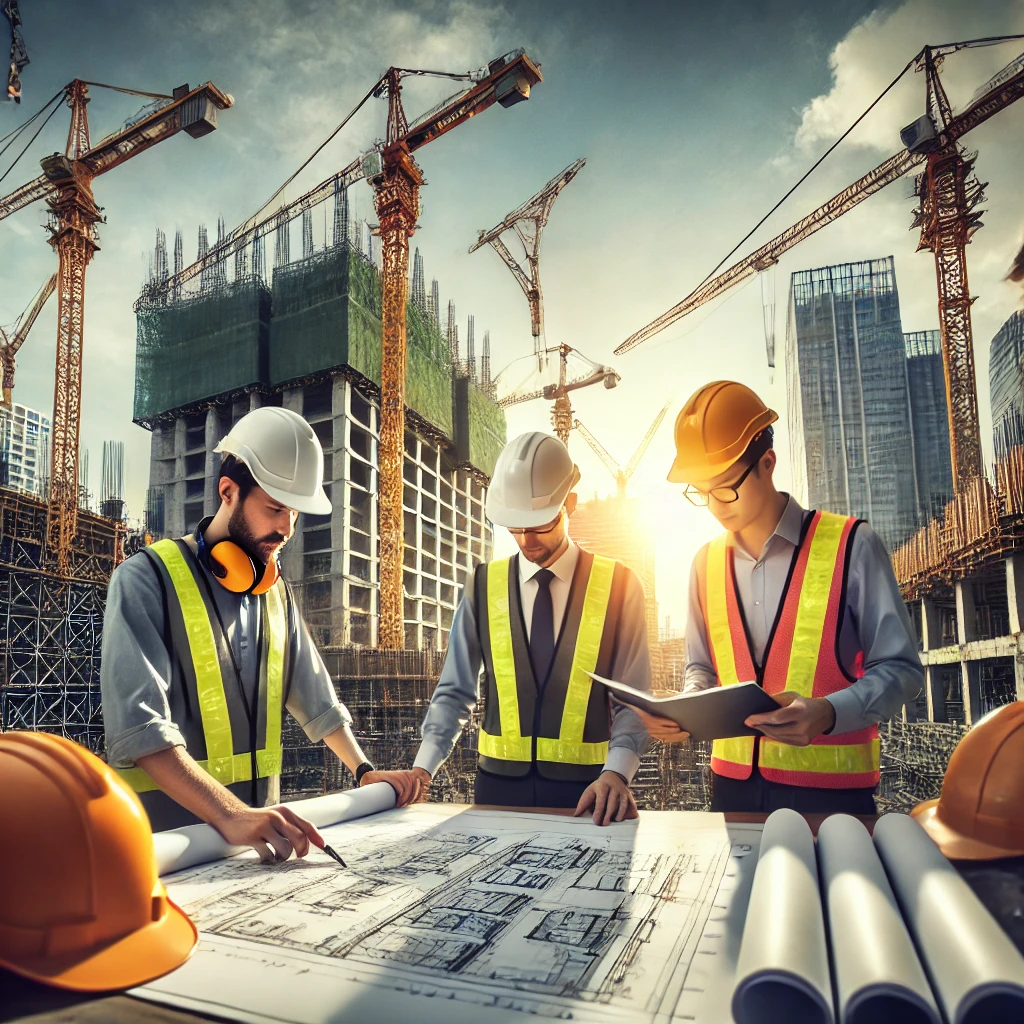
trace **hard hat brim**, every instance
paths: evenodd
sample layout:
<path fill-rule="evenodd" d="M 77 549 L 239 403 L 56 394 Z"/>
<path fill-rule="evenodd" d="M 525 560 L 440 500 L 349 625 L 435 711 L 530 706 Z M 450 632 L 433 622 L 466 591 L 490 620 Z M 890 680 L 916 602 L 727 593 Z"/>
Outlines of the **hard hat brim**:
<path fill-rule="evenodd" d="M 300 496 L 262 483 L 257 479 L 257 483 L 269 496 L 283 505 L 300 513 L 315 515 L 327 515 L 331 513 L 333 508 L 332 502 L 322 487 L 319 487 L 317 493 L 309 496 Z"/>
<path fill-rule="evenodd" d="M 911 810 L 910 815 L 921 825 L 947 858 L 954 860 L 987 860 L 1024 855 L 1024 849 L 1013 849 L 992 845 L 962 834 L 945 823 L 938 814 L 939 799 L 935 799 L 920 803 Z"/>
<path fill-rule="evenodd" d="M 98 992 L 131 988 L 152 981 L 177 969 L 191 957 L 198 945 L 199 937 L 196 927 L 189 917 L 168 898 L 167 912 L 162 919 L 136 931 L 90 955 L 72 954 L 66 956 L 14 961 L 0 957 L 0 966 L 29 979 L 50 986 L 81 992 Z"/>

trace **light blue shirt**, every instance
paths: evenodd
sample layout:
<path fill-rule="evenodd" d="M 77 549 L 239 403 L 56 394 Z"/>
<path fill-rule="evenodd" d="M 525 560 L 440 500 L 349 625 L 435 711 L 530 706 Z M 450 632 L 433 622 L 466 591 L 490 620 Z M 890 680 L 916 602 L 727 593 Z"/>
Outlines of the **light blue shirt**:
<path fill-rule="evenodd" d="M 433 776 L 452 751 L 478 700 L 480 672 L 483 664 L 471 585 L 466 590 L 453 618 L 445 660 L 422 727 L 422 742 L 414 763 Z M 619 634 L 611 669 L 611 678 L 643 690 L 651 689 L 649 652 L 646 630 L 646 609 L 643 588 L 636 574 L 629 570 L 619 625 Z M 610 733 L 608 753 L 604 769 L 614 771 L 631 781 L 648 746 L 648 735 L 638 716 L 628 708 L 616 705 Z M 554 574 L 551 584 L 556 636 L 565 609 L 569 587 L 578 557 L 578 548 L 570 541 L 569 549 L 550 567 Z M 520 555 L 518 578 L 525 622 L 529 632 L 533 602 L 538 586 L 535 576 L 539 568 Z"/>
<path fill-rule="evenodd" d="M 857 650 L 864 650 L 864 676 L 846 688 L 826 697 L 834 707 L 836 719 L 832 734 L 852 732 L 889 719 L 917 696 L 923 686 L 924 674 L 918 655 L 916 637 L 884 545 L 867 523 L 861 523 L 854 534 L 839 646 L 840 659 L 848 672 L 852 670 Z M 738 543 L 734 549 L 734 568 L 737 590 L 747 624 L 755 662 L 760 665 L 782 597 L 794 553 L 799 544 L 804 518 L 811 514 L 790 497 L 779 523 L 755 560 Z M 717 684 L 699 601 L 695 561 L 691 570 L 686 638 L 687 659 L 685 691 L 701 690 Z"/>

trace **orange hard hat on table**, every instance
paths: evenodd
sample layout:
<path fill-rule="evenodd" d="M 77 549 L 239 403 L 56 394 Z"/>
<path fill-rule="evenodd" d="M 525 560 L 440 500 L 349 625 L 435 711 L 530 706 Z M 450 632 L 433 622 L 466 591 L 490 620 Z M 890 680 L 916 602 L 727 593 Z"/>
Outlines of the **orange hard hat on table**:
<path fill-rule="evenodd" d="M 962 738 L 953 753 L 945 774 L 939 799 L 919 803 L 910 813 L 925 829 L 947 857 L 954 859 L 991 859 L 1024 855 L 1024 702 L 1017 701 L 989 713 Z"/>
<path fill-rule="evenodd" d="M 674 428 L 676 456 L 667 478 L 671 482 L 691 483 L 709 481 L 727 470 L 742 457 L 752 440 L 779 418 L 777 413 L 766 405 L 749 387 L 734 381 L 716 381 L 702 387 L 690 397 L 677 417 Z"/>
<path fill-rule="evenodd" d="M 48 985 L 82 991 L 99 991 L 137 986 L 172 971 L 188 959 L 198 943 L 197 929 L 185 913 L 170 901 L 157 873 L 151 826 L 137 797 L 106 764 L 82 746 L 57 736 L 32 732 L 0 733 L 0 819 L 5 825 L 5 841 L 0 847 L 0 966 Z"/>

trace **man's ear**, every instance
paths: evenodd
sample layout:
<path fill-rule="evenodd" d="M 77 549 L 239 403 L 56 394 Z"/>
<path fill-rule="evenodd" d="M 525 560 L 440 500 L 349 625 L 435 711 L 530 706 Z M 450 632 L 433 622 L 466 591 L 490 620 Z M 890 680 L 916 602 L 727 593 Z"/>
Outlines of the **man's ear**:
<path fill-rule="evenodd" d="M 239 486 L 236 482 L 225 476 L 220 476 L 218 484 L 218 493 L 221 500 L 224 504 L 230 505 L 237 499 L 239 492 Z"/>
<path fill-rule="evenodd" d="M 774 469 L 777 464 L 777 454 L 774 449 L 769 449 L 762 458 L 761 463 L 762 469 L 768 477 L 772 476 Z"/>
<path fill-rule="evenodd" d="M 578 495 L 574 492 L 572 492 L 567 495 L 565 502 L 565 509 L 567 516 L 572 516 L 577 506 L 578 500 Z"/>

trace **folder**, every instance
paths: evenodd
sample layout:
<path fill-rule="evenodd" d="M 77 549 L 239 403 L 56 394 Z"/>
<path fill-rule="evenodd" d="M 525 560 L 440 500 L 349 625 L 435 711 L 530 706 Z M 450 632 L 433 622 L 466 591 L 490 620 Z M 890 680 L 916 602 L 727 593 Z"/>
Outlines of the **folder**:
<path fill-rule="evenodd" d="M 780 704 L 753 680 L 725 687 L 719 686 L 687 694 L 674 694 L 659 697 L 592 673 L 588 673 L 594 680 L 607 688 L 615 699 L 622 703 L 638 707 L 652 714 L 673 720 L 695 740 L 721 739 L 742 736 L 756 736 L 764 734 L 743 724 L 745 719 L 752 715 L 779 710 Z"/>

